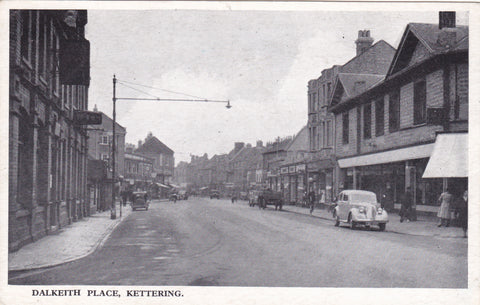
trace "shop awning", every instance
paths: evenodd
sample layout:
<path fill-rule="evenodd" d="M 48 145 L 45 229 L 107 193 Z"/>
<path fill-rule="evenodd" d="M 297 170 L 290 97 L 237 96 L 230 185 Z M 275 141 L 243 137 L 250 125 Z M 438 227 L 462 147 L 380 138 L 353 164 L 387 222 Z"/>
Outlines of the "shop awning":
<path fill-rule="evenodd" d="M 170 184 L 171 187 L 176 188 L 180 188 L 180 186 L 174 184 Z"/>
<path fill-rule="evenodd" d="M 468 177 L 468 133 L 453 133 L 449 134 L 438 134 L 436 140 L 433 152 L 428 163 L 422 178 L 445 178 L 464 177 Z"/>
<path fill-rule="evenodd" d="M 169 189 L 171 187 L 168 187 L 168 186 L 161 183 L 155 183 L 160 187 Z"/>
<path fill-rule="evenodd" d="M 208 189 L 208 187 L 202 187 L 198 190 L 204 190 Z"/>
<path fill-rule="evenodd" d="M 432 151 L 435 144 L 434 143 L 430 144 L 427 144 L 393 150 L 354 157 L 342 159 L 337 160 L 340 168 L 347 168 L 351 167 L 372 165 L 396 162 L 407 160 L 419 159 L 424 158 L 430 157 Z"/>

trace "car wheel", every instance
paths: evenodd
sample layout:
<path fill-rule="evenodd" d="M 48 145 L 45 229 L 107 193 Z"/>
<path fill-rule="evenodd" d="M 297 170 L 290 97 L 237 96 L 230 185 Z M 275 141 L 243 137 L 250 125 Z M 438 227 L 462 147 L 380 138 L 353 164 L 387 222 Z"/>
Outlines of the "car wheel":
<path fill-rule="evenodd" d="M 357 223 L 354 221 L 353 220 L 351 215 L 349 215 L 348 221 L 350 225 L 350 228 L 353 230 L 355 230 L 357 226 Z"/>
<path fill-rule="evenodd" d="M 340 223 L 340 219 L 339 218 L 336 214 L 336 212 L 333 212 L 333 216 L 335 219 L 335 226 L 338 227 Z"/>
<path fill-rule="evenodd" d="M 379 230 L 381 231 L 385 231 L 386 227 L 386 223 L 380 223 L 379 226 Z"/>

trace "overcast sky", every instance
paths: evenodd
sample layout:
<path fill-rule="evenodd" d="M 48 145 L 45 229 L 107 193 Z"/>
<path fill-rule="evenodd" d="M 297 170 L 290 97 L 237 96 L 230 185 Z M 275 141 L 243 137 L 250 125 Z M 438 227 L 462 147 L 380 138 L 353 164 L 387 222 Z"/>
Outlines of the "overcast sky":
<path fill-rule="evenodd" d="M 121 84 L 117 85 L 117 97 L 129 97 L 192 98 L 148 87 L 158 88 L 210 99 L 230 100 L 233 107 L 227 111 L 223 104 L 143 101 L 117 101 L 117 121 L 127 129 L 126 143 L 136 143 L 150 131 L 175 152 L 176 163 L 190 159 L 189 155 L 208 153 L 209 157 L 230 151 L 237 141 L 254 144 L 258 140 L 269 141 L 296 133 L 307 123 L 307 81 L 320 76 L 322 70 L 336 64 L 343 64 L 355 56 L 355 40 L 360 29 L 369 29 L 375 41 L 383 39 L 396 48 L 408 22 L 438 23 L 438 11 L 422 12 L 364 12 L 280 11 L 195 11 L 191 10 L 121 11 L 89 10 L 86 36 L 91 42 L 91 83 L 89 91 L 89 110 L 96 104 L 99 110 L 112 116 L 112 77 L 114 73 L 120 81 L 139 84 L 147 87 L 128 85 L 144 92 L 135 91 Z M 457 24 L 468 24 L 467 13 L 457 13 Z"/>

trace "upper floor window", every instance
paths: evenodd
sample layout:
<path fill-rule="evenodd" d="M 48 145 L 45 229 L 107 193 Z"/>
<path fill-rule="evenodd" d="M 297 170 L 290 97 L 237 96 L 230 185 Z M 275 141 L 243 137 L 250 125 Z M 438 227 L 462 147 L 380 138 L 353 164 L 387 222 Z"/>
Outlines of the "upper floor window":
<path fill-rule="evenodd" d="M 40 11 L 39 22 L 39 38 L 38 61 L 38 69 L 39 75 L 46 79 L 46 67 L 47 41 L 46 37 L 47 33 L 46 29 L 47 23 L 46 13 L 42 11 Z"/>
<path fill-rule="evenodd" d="M 328 82 L 327 85 L 327 101 L 330 96 L 331 94 L 331 82 Z"/>
<path fill-rule="evenodd" d="M 427 110 L 426 103 L 426 83 L 425 78 L 414 83 L 414 114 L 413 112 L 414 119 L 414 123 L 415 125 L 425 123 L 426 121 L 426 114 Z"/>
<path fill-rule="evenodd" d="M 32 27 L 31 18 L 31 11 L 26 10 L 22 10 L 21 12 L 22 30 L 20 52 L 21 52 L 21 56 L 28 61 L 30 61 L 31 47 L 31 31 Z"/>
<path fill-rule="evenodd" d="M 400 92 L 398 89 L 390 93 L 389 106 L 389 131 L 392 132 L 398 131 L 400 127 Z"/>
<path fill-rule="evenodd" d="M 330 120 L 327 121 L 326 129 L 326 133 L 327 143 L 326 143 L 328 147 L 331 147 L 333 144 L 333 140 L 332 125 L 332 121 Z"/>
<path fill-rule="evenodd" d="M 343 125 L 342 132 L 342 138 L 343 144 L 348 144 L 349 142 L 349 112 L 347 111 L 342 114 L 342 127 Z"/>
<path fill-rule="evenodd" d="M 109 139 L 108 135 L 105 135 L 101 137 L 101 141 L 100 144 L 108 145 L 109 143 Z"/>
<path fill-rule="evenodd" d="M 376 137 L 384 135 L 384 116 L 385 118 L 384 109 L 384 101 L 383 97 L 382 97 L 375 100 L 375 133 Z"/>
<path fill-rule="evenodd" d="M 371 138 L 371 127 L 372 123 L 371 116 L 371 103 L 370 103 L 363 105 L 363 128 L 364 126 L 363 134 L 365 139 L 367 139 Z"/>

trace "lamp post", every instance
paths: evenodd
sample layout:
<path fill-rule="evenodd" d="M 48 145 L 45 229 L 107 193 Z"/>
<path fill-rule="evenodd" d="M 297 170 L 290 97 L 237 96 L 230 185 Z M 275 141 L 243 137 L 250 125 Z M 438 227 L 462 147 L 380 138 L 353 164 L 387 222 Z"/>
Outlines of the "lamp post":
<path fill-rule="evenodd" d="M 111 215 L 111 219 L 116 219 L 115 190 L 116 179 L 115 176 L 115 168 L 116 136 L 115 124 L 116 126 L 116 100 L 132 100 L 153 101 L 170 101 L 177 102 L 175 101 L 186 102 L 208 102 L 223 103 L 227 103 L 226 108 L 229 109 L 232 107 L 229 100 L 226 101 L 222 100 L 195 99 L 172 99 L 150 98 L 116 98 L 116 86 L 117 80 L 115 74 L 113 76 L 113 96 L 112 100 L 113 104 L 113 114 L 112 131 L 113 135 L 112 144 L 112 198 Z M 120 217 L 122 216 L 121 203 L 120 205 Z"/>

